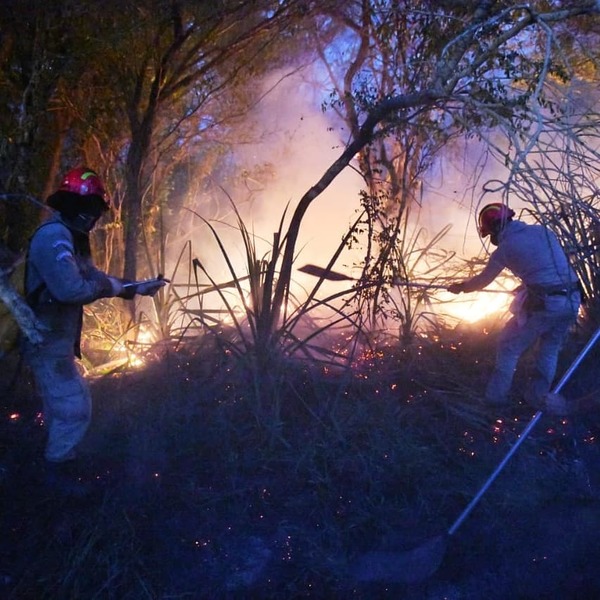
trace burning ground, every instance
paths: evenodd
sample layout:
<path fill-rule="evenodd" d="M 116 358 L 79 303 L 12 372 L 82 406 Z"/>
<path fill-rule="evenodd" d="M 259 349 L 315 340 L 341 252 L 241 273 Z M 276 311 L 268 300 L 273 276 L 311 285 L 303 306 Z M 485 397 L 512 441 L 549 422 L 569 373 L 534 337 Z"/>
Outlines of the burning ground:
<path fill-rule="evenodd" d="M 249 358 L 236 358 L 207 343 L 181 349 L 163 348 L 146 357 L 145 369 L 114 372 L 91 380 L 96 412 L 84 445 L 81 479 L 86 495 L 70 495 L 45 485 L 40 457 L 44 440 L 43 418 L 26 370 L 11 384 L 17 364 L 7 359 L 3 368 L 0 425 L 0 597 L 9 599 L 76 598 L 348 598 L 467 599 L 588 598 L 600 595 L 598 528 L 600 524 L 600 458 L 596 441 L 600 424 L 596 370 L 600 351 L 593 348 L 564 391 L 578 410 L 566 418 L 546 414 L 450 541 L 441 562 L 430 577 L 418 582 L 355 582 L 355 563 L 373 549 L 402 557 L 450 526 L 491 474 L 536 411 L 517 399 L 524 376 L 517 375 L 515 404 L 503 412 L 483 406 L 478 396 L 491 366 L 495 333 L 474 327 L 459 334 L 456 330 L 401 350 L 392 346 L 366 353 L 348 370 L 331 371 L 318 365 L 272 357 L 263 369 Z M 564 351 L 560 367 L 563 371 L 585 343 L 590 332 L 578 331 Z"/>

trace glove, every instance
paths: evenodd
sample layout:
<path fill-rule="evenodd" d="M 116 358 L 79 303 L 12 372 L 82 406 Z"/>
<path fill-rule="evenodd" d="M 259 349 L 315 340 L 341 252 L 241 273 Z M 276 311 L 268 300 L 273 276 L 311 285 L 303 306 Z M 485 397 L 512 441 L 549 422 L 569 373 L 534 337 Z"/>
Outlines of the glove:
<path fill-rule="evenodd" d="M 163 278 L 154 279 L 138 283 L 135 293 L 140 295 L 147 296 L 154 296 L 158 291 L 160 289 L 165 286 L 168 280 Z"/>
<path fill-rule="evenodd" d="M 463 282 L 459 282 L 461 283 L 454 283 L 447 287 L 447 291 L 453 294 L 459 294 L 463 292 L 465 287 Z"/>
<path fill-rule="evenodd" d="M 131 300 L 137 292 L 138 284 L 130 280 L 121 280 L 122 289 L 118 296 L 127 300 Z"/>

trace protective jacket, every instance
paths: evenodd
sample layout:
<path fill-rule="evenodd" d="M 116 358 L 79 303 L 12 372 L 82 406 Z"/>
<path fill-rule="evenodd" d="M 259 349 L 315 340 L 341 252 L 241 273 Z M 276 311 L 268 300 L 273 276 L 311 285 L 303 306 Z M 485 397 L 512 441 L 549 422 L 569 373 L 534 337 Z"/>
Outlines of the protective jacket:
<path fill-rule="evenodd" d="M 479 274 L 469 279 L 465 287 L 465 291 L 472 291 L 483 289 L 497 277 L 504 268 L 508 269 L 526 286 L 531 289 L 541 288 L 555 293 L 565 289 L 567 294 L 578 289 L 577 277 L 555 235 L 549 230 L 541 225 L 532 225 L 517 221 L 510 221 L 504 227 L 499 235 L 497 248 L 492 253 L 486 266 Z"/>
<path fill-rule="evenodd" d="M 32 237 L 29 248 L 25 286 L 28 301 L 40 322 L 49 331 L 45 336 L 44 346 L 46 350 L 66 354 L 73 352 L 80 357 L 80 342 L 83 306 L 103 297 L 113 296 L 113 288 L 108 276 L 94 267 L 89 256 L 89 245 L 86 235 L 72 231 L 59 216 L 55 216 L 39 227 Z"/>

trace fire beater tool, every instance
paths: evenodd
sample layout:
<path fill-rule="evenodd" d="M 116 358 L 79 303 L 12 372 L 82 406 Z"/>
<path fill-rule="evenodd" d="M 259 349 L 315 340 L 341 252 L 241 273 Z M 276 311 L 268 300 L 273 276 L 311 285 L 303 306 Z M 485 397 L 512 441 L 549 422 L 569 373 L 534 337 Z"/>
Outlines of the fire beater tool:
<path fill-rule="evenodd" d="M 383 552 L 375 551 L 367 553 L 358 559 L 353 567 L 354 579 L 359 582 L 378 582 L 415 583 L 428 578 L 437 570 L 443 559 L 449 538 L 455 533 L 530 433 L 542 416 L 542 411 L 538 410 L 532 418 L 517 440 L 471 501 L 445 533 L 429 539 L 414 549 L 402 552 Z M 557 395 L 600 336 L 600 327 L 590 339 L 550 393 L 550 397 Z"/>
<path fill-rule="evenodd" d="M 301 272 L 330 281 L 357 281 L 357 279 L 339 272 L 328 269 L 311 264 L 307 264 L 297 269 Z M 393 285 L 416 288 L 431 289 L 447 290 L 448 285 L 435 284 L 429 283 L 411 282 L 399 278 L 395 278 L 391 281 Z M 494 293 L 514 293 L 509 290 L 484 289 L 479 291 Z"/>
<path fill-rule="evenodd" d="M 157 277 L 149 279 L 129 282 L 124 284 L 123 287 L 126 290 L 133 288 L 137 288 L 139 285 L 143 284 L 159 282 L 163 282 L 170 283 L 170 280 L 166 278 L 160 273 Z"/>

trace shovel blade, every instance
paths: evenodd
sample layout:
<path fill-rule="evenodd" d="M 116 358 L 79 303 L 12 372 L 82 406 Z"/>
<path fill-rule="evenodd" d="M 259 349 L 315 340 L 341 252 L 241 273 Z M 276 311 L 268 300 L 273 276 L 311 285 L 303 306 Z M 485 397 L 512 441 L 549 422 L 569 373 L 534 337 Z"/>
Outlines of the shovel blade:
<path fill-rule="evenodd" d="M 353 569 L 353 575 L 358 582 L 418 583 L 430 577 L 439 568 L 445 553 L 447 535 L 441 535 L 428 540 L 416 548 L 402 552 L 393 552 L 373 551 L 365 554 L 358 559 Z"/>

